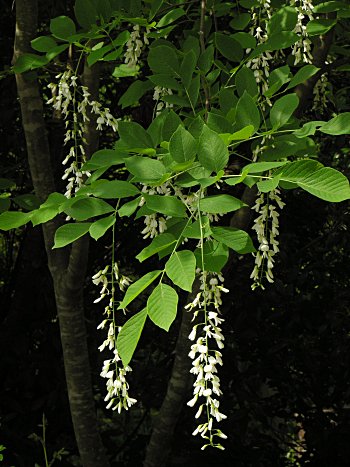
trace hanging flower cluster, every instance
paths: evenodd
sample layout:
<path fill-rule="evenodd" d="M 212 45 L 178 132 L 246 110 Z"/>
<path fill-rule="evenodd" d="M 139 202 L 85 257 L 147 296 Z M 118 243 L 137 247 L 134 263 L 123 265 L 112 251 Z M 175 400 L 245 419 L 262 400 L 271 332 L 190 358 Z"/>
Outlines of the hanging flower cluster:
<path fill-rule="evenodd" d="M 69 147 L 68 153 L 62 163 L 66 167 L 62 179 L 68 181 L 65 196 L 68 198 L 81 187 L 85 179 L 90 176 L 89 172 L 80 169 L 86 160 L 86 156 L 84 147 L 85 143 L 84 135 L 85 123 L 89 121 L 89 112 L 97 116 L 97 129 L 102 130 L 103 126 L 110 127 L 115 133 L 118 128 L 118 121 L 113 117 L 108 108 L 104 107 L 98 102 L 90 99 L 91 96 L 87 87 L 78 84 L 78 79 L 71 69 L 67 69 L 66 71 L 57 75 L 58 83 L 51 83 L 47 86 L 51 89 L 52 97 L 47 102 L 62 116 L 65 121 L 66 131 L 64 141 L 64 145 Z"/>
<path fill-rule="evenodd" d="M 308 36 L 307 29 L 305 22 L 313 19 L 313 5 L 311 1 L 307 0 L 292 0 L 290 5 L 294 5 L 297 10 L 298 14 L 297 22 L 294 31 L 301 37 L 293 46 L 292 51 L 292 55 L 294 55 L 294 63 L 295 65 L 301 62 L 304 63 L 312 63 L 311 42 Z"/>
<path fill-rule="evenodd" d="M 278 239 L 279 231 L 279 215 L 277 208 L 282 209 L 285 204 L 281 199 L 279 190 L 276 189 L 268 193 L 261 193 L 252 209 L 259 214 L 255 220 L 252 229 L 256 231 L 259 248 L 255 256 L 255 265 L 251 277 L 253 280 L 252 290 L 258 287 L 264 288 L 262 282 L 264 277 L 270 283 L 274 282 L 273 270 L 274 264 L 274 257 L 279 251 L 279 243 Z"/>
<path fill-rule="evenodd" d="M 225 439 L 228 437 L 220 430 L 213 427 L 214 421 L 219 422 L 228 417 L 220 412 L 220 403 L 218 399 L 222 394 L 220 387 L 220 380 L 217 374 L 217 366 L 223 364 L 221 350 L 224 346 L 224 338 L 220 326 L 224 320 L 219 317 L 219 307 L 221 303 L 221 293 L 229 291 L 222 285 L 224 280 L 221 274 L 200 272 L 200 291 L 192 302 L 184 307 L 190 311 L 195 310 L 193 320 L 195 320 L 200 312 L 203 312 L 203 322 L 194 325 L 189 337 L 190 340 L 195 342 L 191 347 L 189 357 L 193 360 L 191 372 L 196 377 L 193 387 L 193 398 L 186 404 L 191 407 L 199 404 L 195 418 L 200 418 L 203 412 L 207 418 L 206 422 L 199 424 L 193 433 L 194 436 L 198 434 L 207 441 L 201 448 L 205 449 L 208 445 L 222 449 L 225 448 L 214 439 L 217 437 Z M 216 309 L 211 311 L 207 308 L 212 306 Z"/>
<path fill-rule="evenodd" d="M 323 73 L 317 82 L 314 87 L 313 90 L 314 97 L 312 109 L 320 112 L 324 112 L 327 108 L 328 104 L 328 100 L 329 90 L 330 84 L 327 78 L 327 73 Z"/>
<path fill-rule="evenodd" d="M 111 297 L 105 309 L 104 313 L 106 317 L 96 329 L 108 329 L 106 338 L 99 348 L 101 352 L 108 348 L 113 353 L 113 357 L 104 361 L 102 371 L 100 375 L 107 380 L 106 383 L 107 394 L 104 400 L 107 404 L 106 408 L 116 410 L 120 413 L 123 408 L 127 409 L 137 402 L 136 399 L 131 398 L 128 393 L 129 387 L 126 378 L 127 373 L 133 370 L 128 366 L 124 366 L 116 348 L 116 343 L 117 335 L 121 328 L 115 325 L 114 296 L 114 291 L 115 283 L 119 284 L 119 289 L 124 290 L 131 282 L 127 276 L 120 274 L 117 264 L 113 264 L 112 273 L 109 265 L 95 274 L 92 278 L 93 284 L 102 286 L 99 297 L 93 303 L 98 303 L 107 296 Z"/>
<path fill-rule="evenodd" d="M 124 57 L 124 62 L 129 66 L 127 67 L 133 68 L 137 66 L 142 50 L 144 46 L 149 44 L 148 37 L 149 29 L 147 28 L 143 35 L 143 39 L 140 30 L 140 25 L 135 24 L 131 33 L 129 39 L 126 44 L 126 51 Z"/>
<path fill-rule="evenodd" d="M 160 86 L 155 86 L 153 96 L 153 100 L 156 101 L 156 116 L 158 116 L 164 108 L 172 108 L 173 104 L 164 101 L 163 99 L 165 96 L 172 95 L 173 93 L 171 89 L 162 87 Z"/>

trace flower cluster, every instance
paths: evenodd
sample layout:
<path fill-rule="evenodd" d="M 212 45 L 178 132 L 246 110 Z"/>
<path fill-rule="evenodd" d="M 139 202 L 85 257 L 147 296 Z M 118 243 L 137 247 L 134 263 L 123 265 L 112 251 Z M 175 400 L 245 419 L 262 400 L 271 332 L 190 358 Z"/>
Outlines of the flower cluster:
<path fill-rule="evenodd" d="M 229 292 L 219 282 L 223 283 L 223 279 L 221 275 L 214 273 L 201 273 L 200 278 L 201 286 L 200 291 L 192 302 L 186 305 L 185 309 L 190 310 L 195 310 L 193 320 L 197 317 L 200 311 L 203 311 L 204 317 L 203 322 L 194 325 L 189 337 L 190 340 L 195 342 L 191 346 L 189 357 L 193 360 L 191 372 L 196 378 L 193 387 L 193 398 L 186 404 L 193 408 L 198 402 L 199 404 L 195 418 L 199 418 L 203 414 L 203 410 L 207 417 L 206 422 L 199 424 L 193 433 L 194 436 L 198 434 L 207 441 L 202 447 L 203 450 L 208 446 L 216 447 L 220 449 L 224 449 L 222 445 L 214 441 L 215 437 L 224 438 L 228 438 L 219 429 L 213 428 L 214 419 L 218 423 L 227 417 L 219 411 L 220 403 L 218 399 L 222 394 L 220 387 L 220 380 L 217 374 L 217 365 L 222 366 L 222 355 L 220 351 L 224 346 L 224 337 L 221 330 L 221 325 L 224 320 L 219 317 L 219 305 L 222 303 L 221 298 L 221 292 Z M 207 306 L 214 305 L 216 311 L 208 311 Z M 213 343 L 215 343 L 217 348 L 213 348 Z"/>
<path fill-rule="evenodd" d="M 328 101 L 328 97 L 330 84 L 327 78 L 327 73 L 323 73 L 317 82 L 314 87 L 313 91 L 314 97 L 312 110 L 318 111 L 322 113 L 327 109 Z"/>
<path fill-rule="evenodd" d="M 294 31 L 301 37 L 293 46 L 292 51 L 292 55 L 294 55 L 294 63 L 295 65 L 301 62 L 306 63 L 312 63 L 311 42 L 308 36 L 307 31 L 307 27 L 305 23 L 305 19 L 308 21 L 313 19 L 313 6 L 311 0 L 292 0 L 290 5 L 294 5 L 297 10 L 298 14 L 297 22 Z"/>
<path fill-rule="evenodd" d="M 149 30 L 147 28 L 143 36 L 143 40 L 140 32 L 140 25 L 135 24 L 126 45 L 126 51 L 124 57 L 124 61 L 130 68 L 134 68 L 137 64 L 140 56 L 142 52 L 143 46 L 149 44 L 148 38 L 148 34 Z"/>
<path fill-rule="evenodd" d="M 121 290 L 130 284 L 130 279 L 120 273 L 117 263 L 115 263 L 112 268 L 108 265 L 93 276 L 92 280 L 95 285 L 102 286 L 99 297 L 93 303 L 98 303 L 107 296 L 111 297 L 105 309 L 104 313 L 106 317 L 96 329 L 103 329 L 108 328 L 106 339 L 103 342 L 99 348 L 101 352 L 107 349 L 113 352 L 113 358 L 105 360 L 102 368 L 101 377 L 106 378 L 106 384 L 107 394 L 104 400 L 107 402 L 107 409 L 118 410 L 119 414 L 123 408 L 127 410 L 137 401 L 128 395 L 129 386 L 126 380 L 126 374 L 132 370 L 129 366 L 124 366 L 118 353 L 116 346 L 117 334 L 121 329 L 115 325 L 114 301 L 114 288 L 115 280 Z"/>
<path fill-rule="evenodd" d="M 278 239 L 279 231 L 279 214 L 276 207 L 282 209 L 285 204 L 280 198 L 278 188 L 266 194 L 262 193 L 257 199 L 253 208 L 259 215 L 255 220 L 252 229 L 255 230 L 259 244 L 259 248 L 255 256 L 255 265 L 251 277 L 253 280 L 252 290 L 258 287 L 264 288 L 262 281 L 264 275 L 269 283 L 275 282 L 272 270 L 274 266 L 274 255 L 279 252 L 279 243 Z"/>
<path fill-rule="evenodd" d="M 107 127 L 111 127 L 114 132 L 118 129 L 118 121 L 113 117 L 108 108 L 104 107 L 98 102 L 94 100 L 89 100 L 91 96 L 86 86 L 78 84 L 78 77 L 69 69 L 64 72 L 57 75 L 58 83 L 51 83 L 47 86 L 51 89 L 52 97 L 46 102 L 52 105 L 56 112 L 60 113 L 65 121 L 66 131 L 64 141 L 64 146 L 70 146 L 67 155 L 62 163 L 66 167 L 62 179 L 68 181 L 65 196 L 68 198 L 82 186 L 84 179 L 90 176 L 89 172 L 81 170 L 82 165 L 86 160 L 86 156 L 84 146 L 86 142 L 84 138 L 85 124 L 90 120 L 89 113 L 96 116 L 97 129 L 102 130 L 104 125 Z"/>
<path fill-rule="evenodd" d="M 158 116 L 164 108 L 172 108 L 174 105 L 167 102 L 164 102 L 163 97 L 165 96 L 172 95 L 173 93 L 171 89 L 162 87 L 160 86 L 155 86 L 153 96 L 153 100 L 156 101 L 156 116 Z"/>
<path fill-rule="evenodd" d="M 153 238 L 167 230 L 166 219 L 162 216 L 156 213 L 151 213 L 153 214 L 145 215 L 144 222 L 145 226 L 141 233 L 144 239 Z M 171 188 L 169 183 L 165 181 L 165 183 L 159 186 L 155 187 L 151 187 L 147 185 L 143 185 L 142 193 L 149 195 L 153 195 L 158 194 L 166 196 L 171 194 Z M 146 198 L 142 197 L 139 204 L 141 206 L 143 206 Z"/>

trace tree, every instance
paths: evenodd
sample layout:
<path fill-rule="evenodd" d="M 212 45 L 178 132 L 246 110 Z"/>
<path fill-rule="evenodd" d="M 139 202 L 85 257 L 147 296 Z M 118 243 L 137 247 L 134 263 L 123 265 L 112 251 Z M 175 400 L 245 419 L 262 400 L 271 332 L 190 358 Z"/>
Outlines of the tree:
<path fill-rule="evenodd" d="M 219 311 L 225 290 L 222 272 L 230 268 L 235 255 L 255 254 L 255 265 L 252 275 L 255 289 L 274 281 L 273 266 L 278 250 L 278 210 L 284 206 L 279 190 L 302 189 L 325 201 L 340 202 L 349 199 L 349 185 L 345 176 L 317 161 L 317 147 L 311 135 L 345 135 L 349 133 L 350 113 L 338 113 L 329 121 L 317 120 L 303 121 L 312 90 L 324 83 L 324 73 L 333 69 L 325 63 L 337 27 L 340 40 L 348 11 L 347 4 L 296 2 L 291 6 L 280 2 L 272 7 L 256 2 L 240 2 L 242 9 L 222 3 L 174 4 L 171 9 L 162 2 L 123 4 L 117 1 L 89 3 L 77 0 L 75 4 L 75 18 L 80 27 L 67 15 L 51 19 L 50 34 L 34 39 L 36 29 L 35 4 L 17 2 L 17 29 L 14 65 L 33 185 L 42 206 L 28 213 L 8 211 L 0 215 L 0 228 L 7 230 L 29 223 L 43 224 L 46 249 L 55 290 L 72 416 L 83 465 L 101 465 L 102 451 L 94 417 L 83 313 L 82 299 L 89 235 L 96 240 L 112 230 L 112 261 L 93 277 L 94 283 L 103 285 L 99 300 L 109 299 L 101 326 L 109 331 L 101 349 L 108 347 L 114 352 L 104 365 L 102 376 L 107 378 L 107 405 L 121 412 L 137 402 L 128 395 L 128 366 L 147 318 L 162 329 L 168 330 L 175 319 L 179 300 L 187 302 L 178 341 L 173 373 L 165 400 L 152 436 L 145 465 L 163 465 L 170 450 L 170 437 L 188 389 L 188 351 L 193 360 L 194 396 L 189 405 L 199 404 L 197 415 L 206 417 L 195 431 L 205 440 L 204 446 L 222 447 L 219 439 L 227 437 L 212 424 L 226 418 L 219 410 L 220 382 L 216 374 L 220 365 L 223 340 Z M 58 64 L 62 69 L 58 83 L 51 84 L 53 107 L 67 123 L 66 142 L 72 141 L 64 177 L 69 181 L 65 197 L 55 192 L 54 173 L 47 170 L 50 160 L 41 100 L 37 81 L 27 77 L 30 71 Z M 132 219 L 145 218 L 144 237 L 153 239 L 136 257 L 142 263 L 157 254 L 162 264 L 148 271 L 132 284 L 120 273 L 115 254 L 117 222 L 125 217 Z M 155 114 L 148 128 L 126 118 L 117 121 L 98 99 L 97 62 L 115 66 L 112 74 L 116 79 L 131 82 L 118 103 L 128 110 L 154 89 Z M 97 151 L 96 125 L 100 130 L 104 125 L 119 132 L 114 148 Z M 120 328 L 119 310 L 126 310 L 145 290 L 149 291 L 147 303 Z M 249 205 L 258 213 L 254 226 L 258 245 L 256 249 L 247 231 L 250 214 Z M 122 291 L 128 285 L 125 296 L 117 302 L 117 286 Z M 70 217 L 68 223 L 62 222 L 61 212 Z M 318 98 L 324 106 L 324 96 L 318 89 Z M 29 52 L 29 42 L 40 54 Z M 188 333 L 193 343 L 186 341 Z"/>

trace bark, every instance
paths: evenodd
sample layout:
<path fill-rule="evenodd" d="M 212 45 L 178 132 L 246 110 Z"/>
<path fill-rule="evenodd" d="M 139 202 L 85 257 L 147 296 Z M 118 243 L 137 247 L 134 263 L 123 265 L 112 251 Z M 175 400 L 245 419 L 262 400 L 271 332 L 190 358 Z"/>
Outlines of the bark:
<path fill-rule="evenodd" d="M 191 321 L 192 317 L 191 313 L 184 311 L 175 350 L 175 359 L 165 398 L 163 402 L 159 413 L 154 423 L 152 434 L 147 449 L 144 467 L 164 467 L 171 452 L 171 440 L 185 401 L 188 396 L 192 378 L 190 377 L 191 361 L 188 355 L 192 343 L 188 338 L 193 325 Z M 256 187 L 245 189 L 242 199 L 248 206 L 241 209 L 231 218 L 230 226 L 241 229 L 247 228 L 251 218 L 251 211 L 250 207 L 254 204 L 256 196 Z M 194 285 L 193 290 L 188 299 L 188 302 L 192 302 L 199 290 L 199 285 L 197 280 Z M 224 270 L 230 270 L 234 262 L 234 256 L 231 255 L 227 266 Z"/>
<path fill-rule="evenodd" d="M 65 371 L 72 421 L 82 464 L 85 467 L 104 467 L 109 465 L 98 430 L 91 380 L 83 304 L 83 288 L 88 252 L 88 238 L 83 238 L 76 242 L 69 248 L 52 250 L 55 231 L 60 223 L 57 219 L 43 225 L 43 230 L 49 268 L 54 284 L 57 312 L 59 321 Z M 43 113 L 43 105 L 37 80 L 34 76 L 17 74 L 16 79 L 27 148 L 29 166 L 35 193 L 41 200 L 45 200 L 50 193 L 55 191 L 54 172 L 51 166 L 50 151 Z M 30 41 L 36 35 L 38 7 L 36 0 L 16 0 L 16 27 L 14 59 L 30 50 Z M 93 151 L 97 141 L 87 134 L 90 143 L 88 151 Z"/>

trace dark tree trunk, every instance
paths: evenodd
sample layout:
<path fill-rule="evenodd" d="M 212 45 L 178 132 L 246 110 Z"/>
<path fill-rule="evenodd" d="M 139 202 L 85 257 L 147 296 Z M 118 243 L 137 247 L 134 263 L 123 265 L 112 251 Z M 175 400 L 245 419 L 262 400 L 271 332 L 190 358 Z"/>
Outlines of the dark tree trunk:
<path fill-rule="evenodd" d="M 52 250 L 54 235 L 59 223 L 56 219 L 43 226 L 44 238 L 50 272 L 54 283 L 57 311 L 59 320 L 65 370 L 71 414 L 77 443 L 83 467 L 104 467 L 109 465 L 98 430 L 91 380 L 83 304 L 83 289 L 88 252 L 88 238 L 83 238 L 76 242 L 69 248 Z M 37 80 L 31 75 L 30 79 L 25 75 L 17 74 L 16 80 L 22 115 L 22 122 L 25 134 L 29 165 L 33 184 L 36 195 L 43 201 L 51 192 L 55 191 L 54 173 L 51 166 L 50 151 L 43 115 L 43 105 Z M 30 51 L 30 41 L 36 35 L 38 6 L 36 0 L 16 0 L 16 31 L 14 56 L 15 60 L 22 54 Z M 89 152 L 93 151 L 97 141 L 95 134 L 93 138 L 88 138 L 88 143 L 93 140 L 93 145 L 89 146 Z"/>

